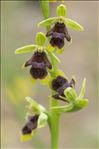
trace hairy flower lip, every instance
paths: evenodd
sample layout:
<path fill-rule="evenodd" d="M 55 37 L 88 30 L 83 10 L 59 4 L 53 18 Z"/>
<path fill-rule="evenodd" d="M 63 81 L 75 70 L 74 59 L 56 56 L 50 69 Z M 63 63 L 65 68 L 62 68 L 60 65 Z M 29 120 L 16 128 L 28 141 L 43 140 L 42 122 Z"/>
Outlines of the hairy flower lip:
<path fill-rule="evenodd" d="M 56 44 L 59 49 L 63 47 L 64 45 L 64 35 L 65 34 L 61 33 L 54 32 L 52 35 L 52 37 L 50 41 L 50 43 L 54 46 L 56 46 Z"/>
<path fill-rule="evenodd" d="M 51 38 L 50 42 L 52 46 L 55 46 L 59 48 L 60 49 L 64 47 L 64 38 L 66 38 L 68 42 L 69 40 L 70 42 L 71 38 L 68 32 L 66 25 L 64 23 L 60 23 L 58 22 L 56 23 L 55 23 L 54 27 L 49 31 L 47 32 L 46 37 L 52 36 L 51 37 Z"/>
<path fill-rule="evenodd" d="M 56 38 L 51 37 L 53 38 L 50 40 L 50 44 L 54 47 L 58 47 L 60 50 L 64 45 L 64 39 Z"/>
<path fill-rule="evenodd" d="M 34 79 L 43 79 L 47 76 L 48 72 L 47 74 L 47 68 L 52 69 L 52 66 L 48 58 L 46 53 L 43 51 L 39 52 L 41 51 L 36 51 L 30 59 L 25 63 L 25 67 L 32 65 L 30 69 L 30 73 Z"/>
<path fill-rule="evenodd" d="M 56 90 L 67 82 L 67 79 L 59 75 L 59 76 L 56 77 L 52 82 L 52 87 L 55 91 Z"/>
<path fill-rule="evenodd" d="M 39 68 L 44 69 L 46 66 L 44 62 L 39 63 L 37 62 L 33 62 L 32 65 L 33 68 Z"/>
<path fill-rule="evenodd" d="M 75 85 L 75 80 L 72 78 L 70 82 L 70 84 L 67 79 L 61 76 L 57 76 L 52 82 L 52 89 L 56 91 L 58 93 L 52 96 L 55 97 L 53 98 L 64 101 L 65 100 L 61 98 L 64 97 L 65 97 L 64 92 L 65 89 L 69 87 L 74 87 Z M 60 96 L 61 96 L 61 97 L 60 98 Z"/>
<path fill-rule="evenodd" d="M 35 68 L 32 66 L 30 70 L 30 73 L 34 79 L 44 79 L 47 75 L 48 74 L 46 68 Z"/>
<path fill-rule="evenodd" d="M 30 117 L 28 121 L 22 129 L 22 133 L 23 135 L 27 134 L 31 134 L 33 130 L 37 128 L 37 123 L 39 116 L 40 115 L 35 115 L 31 117 Z"/>
<path fill-rule="evenodd" d="M 52 35 L 53 38 L 56 38 L 59 39 L 57 38 L 64 39 L 64 33 L 53 32 Z"/>

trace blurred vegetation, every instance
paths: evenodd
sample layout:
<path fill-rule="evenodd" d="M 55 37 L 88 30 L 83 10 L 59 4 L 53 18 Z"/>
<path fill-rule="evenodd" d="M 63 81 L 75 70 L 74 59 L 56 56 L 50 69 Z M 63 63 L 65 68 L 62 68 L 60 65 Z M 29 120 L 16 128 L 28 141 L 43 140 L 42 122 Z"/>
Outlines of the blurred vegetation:
<path fill-rule="evenodd" d="M 37 28 L 37 23 L 43 19 L 39 5 L 38 1 L 2 1 L 1 9 L 2 13 L 1 19 L 2 27 L 2 90 L 2 148 L 25 148 L 47 148 L 50 144 L 50 140 L 49 131 L 47 127 L 44 129 L 40 130 L 40 132 L 31 142 L 25 143 L 21 143 L 19 139 L 19 132 L 24 123 L 25 119 L 24 120 L 26 110 L 25 106 L 26 106 L 25 96 L 30 96 L 38 100 L 42 104 L 48 107 L 49 102 L 48 97 L 49 92 L 47 88 L 37 83 L 33 86 L 30 79 L 28 69 L 21 69 L 22 64 L 30 57 L 30 54 L 19 56 L 15 55 L 14 52 L 16 48 L 29 44 L 34 43 L 35 36 L 38 31 L 42 31 L 46 32 L 44 28 Z M 69 78 L 73 75 L 75 75 L 77 79 L 77 88 L 79 91 L 79 84 L 81 84 L 83 78 L 86 77 L 87 79 L 87 84 L 86 95 L 90 102 L 88 108 L 84 109 L 84 110 L 74 114 L 67 114 L 62 116 L 60 128 L 60 148 L 98 148 L 97 141 L 97 130 L 98 126 L 97 121 L 98 111 L 98 107 L 97 83 L 98 85 L 97 76 L 97 56 L 98 50 L 97 28 L 98 24 L 97 20 L 97 2 L 88 2 L 84 1 L 80 2 L 75 1 L 69 1 L 65 2 L 68 9 L 68 16 L 81 23 L 85 28 L 85 33 L 80 33 L 69 30 L 69 31 L 73 38 L 73 43 L 68 49 L 64 51 L 64 54 L 60 56 L 62 63 L 61 67 Z M 60 2 L 56 3 L 51 3 L 50 6 L 51 12 L 51 16 L 55 16 L 55 8 Z"/>

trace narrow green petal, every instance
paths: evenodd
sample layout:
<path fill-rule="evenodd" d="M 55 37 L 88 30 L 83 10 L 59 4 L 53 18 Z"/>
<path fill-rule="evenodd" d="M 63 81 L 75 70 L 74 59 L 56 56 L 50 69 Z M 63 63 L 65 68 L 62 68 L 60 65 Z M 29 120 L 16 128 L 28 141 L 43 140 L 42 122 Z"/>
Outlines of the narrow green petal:
<path fill-rule="evenodd" d="M 66 25 L 67 26 L 74 30 L 83 31 L 84 31 L 84 29 L 80 24 L 75 21 L 68 18 L 64 18 L 66 19 L 64 20 Z"/>
<path fill-rule="evenodd" d="M 38 23 L 38 26 L 48 26 L 53 24 L 53 22 L 54 24 L 57 19 L 57 17 L 52 17 L 54 18 L 49 18 Z"/>
<path fill-rule="evenodd" d="M 84 78 L 84 81 L 83 79 L 81 90 L 79 95 L 78 98 L 81 99 L 83 98 L 85 94 L 86 84 L 86 78 Z"/>
<path fill-rule="evenodd" d="M 15 54 L 22 54 L 30 52 L 33 52 L 37 47 L 37 45 L 26 45 L 28 46 L 21 47 L 17 49 L 16 48 Z"/>

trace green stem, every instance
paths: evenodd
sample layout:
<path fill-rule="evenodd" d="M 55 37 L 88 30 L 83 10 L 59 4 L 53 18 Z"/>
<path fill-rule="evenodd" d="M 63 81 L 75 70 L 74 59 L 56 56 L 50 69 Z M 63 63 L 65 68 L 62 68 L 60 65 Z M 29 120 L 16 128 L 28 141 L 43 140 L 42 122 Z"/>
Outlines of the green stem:
<path fill-rule="evenodd" d="M 59 142 L 58 144 L 59 140 L 59 123 L 60 115 L 53 110 L 50 111 L 51 117 L 51 121 L 50 119 L 51 123 L 51 143 L 52 149 L 58 149 L 58 146 Z M 58 70 L 56 63 L 56 61 L 54 59 L 52 54 L 50 53 L 49 52 L 50 57 L 53 67 L 53 72 L 51 73 L 50 74 L 52 78 L 55 77 L 56 77 L 57 73 L 57 68 Z M 59 102 L 51 97 L 51 100 L 50 107 L 59 106 Z M 53 92 L 52 90 L 52 94 L 53 96 Z"/>
<path fill-rule="evenodd" d="M 51 117 L 50 118 L 50 123 L 51 127 L 50 125 L 51 129 L 50 128 L 51 135 L 51 143 L 52 149 L 58 149 L 59 135 L 59 123 L 60 115 L 53 110 L 51 110 L 50 113 Z M 56 62 L 53 57 L 52 53 L 49 53 L 49 54 L 53 68 L 53 70 L 54 71 L 50 72 L 50 76 L 53 78 L 54 77 L 55 78 L 57 74 L 57 68 L 58 70 Z M 59 102 L 51 97 L 50 99 L 51 99 L 50 107 L 59 106 Z M 53 94 L 54 90 L 53 92 L 52 90 L 52 96 Z"/>
<path fill-rule="evenodd" d="M 59 119 L 60 117 L 58 116 L 61 116 L 54 111 L 52 110 L 50 111 L 51 117 L 51 143 L 52 149 L 58 149 L 59 135 Z M 51 106 L 50 104 L 51 107 L 58 106 L 58 101 L 54 100 L 56 99 L 51 98 Z"/>
<path fill-rule="evenodd" d="M 51 145 L 52 149 L 58 149 L 59 135 L 59 121 L 60 115 L 55 112 L 54 110 L 50 110 L 49 117 L 49 121 L 48 123 L 50 128 L 51 138 Z M 49 1 L 43 1 L 41 0 L 40 2 L 42 10 L 43 15 L 46 20 L 48 18 L 50 13 L 49 6 Z M 52 54 L 50 52 L 49 55 L 50 56 L 53 68 L 53 70 L 54 71 L 50 72 L 50 75 L 52 78 L 56 76 L 56 70 L 58 69 L 56 65 L 56 61 L 54 59 Z M 59 105 L 58 101 L 54 99 L 51 97 L 51 102 L 50 107 L 54 107 L 55 105 L 55 107 Z M 46 29 L 47 29 L 47 32 L 50 28 L 50 27 L 49 25 Z M 53 90 L 52 93 L 53 95 Z"/>

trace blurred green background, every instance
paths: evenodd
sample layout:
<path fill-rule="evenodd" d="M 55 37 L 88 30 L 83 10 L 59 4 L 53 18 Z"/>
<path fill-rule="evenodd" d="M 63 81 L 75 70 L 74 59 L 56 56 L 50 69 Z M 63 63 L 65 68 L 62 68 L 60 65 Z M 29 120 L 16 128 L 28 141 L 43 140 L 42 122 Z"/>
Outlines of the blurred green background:
<path fill-rule="evenodd" d="M 40 7 L 38 1 L 2 1 L 1 5 L 1 9 L 2 15 L 1 14 L 2 34 L 2 148 L 6 149 L 17 148 L 32 148 L 36 149 L 43 148 L 49 148 L 50 144 L 50 136 L 48 127 L 39 130 L 39 133 L 30 141 L 25 143 L 21 143 L 19 139 L 19 133 L 25 121 L 26 105 L 25 96 L 30 96 L 37 100 L 40 103 L 48 107 L 49 102 L 48 97 L 49 91 L 47 87 L 41 85 L 37 82 L 34 86 L 31 82 L 28 69 L 21 69 L 22 64 L 30 57 L 30 54 L 20 55 L 15 55 L 14 52 L 16 48 L 29 44 L 35 43 L 35 36 L 38 31 L 42 31 L 46 34 L 46 30 L 42 27 L 38 28 L 37 23 L 43 19 Z M 97 75 L 98 43 L 98 36 L 97 38 L 98 30 L 98 2 L 94 1 L 64 1 L 68 9 L 68 17 L 77 21 L 84 26 L 86 32 L 79 32 L 68 29 L 73 39 L 73 42 L 71 46 L 65 48 L 65 50 L 63 54 L 59 56 L 62 62 L 59 67 L 65 72 L 66 76 L 70 79 L 73 74 L 76 78 L 77 82 L 76 86 L 77 92 L 79 92 L 83 78 L 86 77 L 87 79 L 86 96 L 89 100 L 89 104 L 88 107 L 76 113 L 62 115 L 60 125 L 60 149 L 75 149 L 98 149 L 97 131 L 98 99 L 97 90 L 98 82 L 97 78 L 98 74 Z M 50 16 L 55 16 L 55 8 L 60 2 L 50 4 L 51 13 Z"/>

